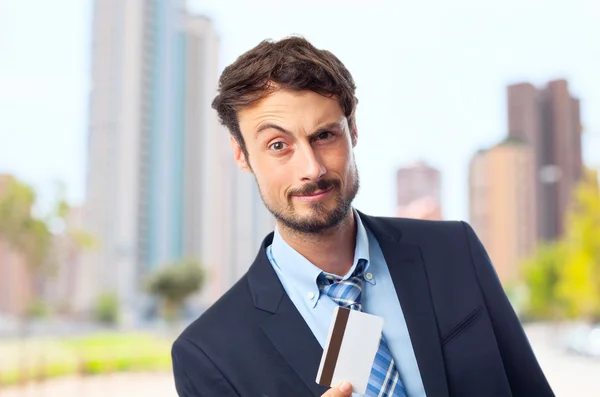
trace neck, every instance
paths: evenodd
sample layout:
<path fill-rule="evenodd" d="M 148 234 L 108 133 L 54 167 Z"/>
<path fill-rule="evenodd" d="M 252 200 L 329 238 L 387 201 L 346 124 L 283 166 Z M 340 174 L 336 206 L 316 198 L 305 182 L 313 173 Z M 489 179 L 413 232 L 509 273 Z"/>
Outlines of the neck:
<path fill-rule="evenodd" d="M 332 228 L 316 234 L 309 234 L 299 233 L 284 226 L 278 223 L 279 231 L 284 241 L 313 264 L 325 272 L 341 276 L 345 275 L 349 271 L 353 264 L 357 229 L 354 215 L 354 211 L 351 210 L 343 221 L 338 225 Z"/>

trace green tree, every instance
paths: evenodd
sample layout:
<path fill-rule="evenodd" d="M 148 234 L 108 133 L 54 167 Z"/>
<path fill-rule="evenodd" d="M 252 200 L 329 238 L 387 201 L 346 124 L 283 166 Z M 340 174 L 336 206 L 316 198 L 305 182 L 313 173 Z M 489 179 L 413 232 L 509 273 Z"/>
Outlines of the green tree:
<path fill-rule="evenodd" d="M 53 229 L 58 233 L 64 233 L 77 248 L 88 249 L 94 247 L 94 238 L 82 230 L 74 230 L 66 227 L 66 218 L 70 209 L 65 198 L 65 192 L 64 185 L 58 183 L 55 201 L 51 211 L 43 217 L 35 214 L 37 196 L 32 187 L 13 177 L 8 177 L 5 181 L 0 199 L 0 235 L 15 251 L 22 255 L 31 273 L 33 282 L 39 281 L 50 274 L 56 264 L 57 257 L 54 244 L 55 235 Z M 21 314 L 26 317 L 30 314 L 39 314 L 41 310 L 31 310 L 32 306 L 38 305 L 40 298 L 38 288 L 32 284 L 31 293 L 32 291 L 31 301 L 26 304 L 27 309 Z"/>
<path fill-rule="evenodd" d="M 600 321 L 600 191 L 598 184 L 597 174 L 591 170 L 587 170 L 583 180 L 576 190 L 574 204 L 567 218 L 567 229 L 563 242 L 566 247 L 566 260 L 560 270 L 559 282 L 557 288 L 557 295 L 565 302 L 566 316 L 573 318 L 582 318 L 592 321 Z"/>
<path fill-rule="evenodd" d="M 44 219 L 34 216 L 32 211 L 36 203 L 36 196 L 33 188 L 10 176 L 0 197 L 0 236 L 17 252 L 22 255 L 35 278 L 45 271 L 52 246 L 52 235 Z M 32 294 L 36 292 L 36 288 L 32 288 Z M 26 315 L 27 310 L 21 314 Z M 35 300 L 35 294 L 32 299 Z"/>
<path fill-rule="evenodd" d="M 186 259 L 175 263 L 164 266 L 149 277 L 146 284 L 146 288 L 149 293 L 159 299 L 161 303 L 161 309 L 164 316 L 169 322 L 174 322 L 186 299 L 193 294 L 201 290 L 205 280 L 205 273 L 202 267 L 197 261 L 190 259 Z"/>
<path fill-rule="evenodd" d="M 557 294 L 557 288 L 559 281 L 561 267 L 564 263 L 566 254 L 564 244 L 555 243 L 553 244 L 545 244 L 539 247 L 535 255 L 524 263 L 524 275 L 528 290 L 528 303 L 525 311 L 524 316 L 530 319 L 557 319 L 561 317 L 563 312 L 562 303 Z"/>
<path fill-rule="evenodd" d="M 591 321 L 600 321 L 600 192 L 597 173 L 591 170 L 585 170 L 584 176 L 574 193 L 574 200 L 566 219 L 566 228 L 564 236 L 560 240 L 540 246 L 535 256 L 524 263 L 524 273 L 529 292 L 529 302 L 526 315 L 533 318 L 546 319 L 580 318 Z"/>

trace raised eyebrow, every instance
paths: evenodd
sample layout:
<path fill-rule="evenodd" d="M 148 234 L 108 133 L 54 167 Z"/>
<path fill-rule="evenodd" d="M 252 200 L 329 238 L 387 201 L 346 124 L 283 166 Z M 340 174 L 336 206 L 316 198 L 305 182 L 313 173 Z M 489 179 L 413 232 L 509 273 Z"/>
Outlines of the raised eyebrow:
<path fill-rule="evenodd" d="M 259 126 L 255 134 L 255 137 L 259 135 L 262 132 L 269 129 L 274 129 L 279 131 L 284 134 L 288 135 L 293 136 L 292 132 L 276 124 L 270 123 L 266 123 Z M 322 126 L 309 135 L 310 138 L 317 136 L 322 133 L 332 130 L 340 130 L 343 128 L 339 122 L 333 122 Z"/>
<path fill-rule="evenodd" d="M 336 130 L 338 131 L 342 129 L 341 123 L 337 122 L 333 122 L 325 125 L 319 128 L 309 135 L 311 138 L 319 135 L 324 132 L 327 132 L 332 130 Z"/>

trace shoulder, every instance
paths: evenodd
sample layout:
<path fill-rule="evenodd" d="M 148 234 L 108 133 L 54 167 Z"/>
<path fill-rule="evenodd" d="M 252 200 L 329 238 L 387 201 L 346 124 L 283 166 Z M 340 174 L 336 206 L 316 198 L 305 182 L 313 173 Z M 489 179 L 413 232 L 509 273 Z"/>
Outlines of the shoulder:
<path fill-rule="evenodd" d="M 385 228 L 393 229 L 401 235 L 402 241 L 416 243 L 426 242 L 443 243 L 448 242 L 465 241 L 469 233 L 474 233 L 471 227 L 467 222 L 450 220 L 426 220 L 406 218 L 386 217 L 369 217 L 369 223 L 378 225 L 377 229 L 381 230 Z"/>
<path fill-rule="evenodd" d="M 455 259 L 463 263 L 469 263 L 473 249 L 485 251 L 472 228 L 466 221 L 436 221 L 402 218 L 380 217 L 372 217 L 364 216 L 363 221 L 380 245 L 386 240 L 396 241 L 402 244 L 398 248 L 405 249 L 409 246 L 419 250 L 424 259 L 429 259 L 428 263 L 432 264 L 439 263 L 447 263 L 449 259 Z"/>
<path fill-rule="evenodd" d="M 423 231 L 431 232 L 432 231 L 445 231 L 453 229 L 462 228 L 463 221 L 435 220 L 427 220 L 407 218 L 387 217 L 378 217 L 375 219 L 379 219 L 404 231 L 405 230 L 414 232 Z"/>
<path fill-rule="evenodd" d="M 265 247 L 272 243 L 273 234 L 272 232 L 265 239 L 253 263 L 248 270 L 234 285 L 183 331 L 179 337 L 196 341 L 207 341 L 211 342 L 222 340 L 226 337 L 237 337 L 244 334 L 247 330 L 258 325 L 267 313 L 260 309 L 261 305 L 257 305 L 256 298 L 257 291 L 272 290 L 276 292 L 269 296 L 275 300 L 282 298 L 283 290 L 281 286 L 274 284 L 279 282 L 265 254 Z M 275 306 L 279 303 L 274 301 Z"/>
<path fill-rule="evenodd" d="M 248 330 L 248 318 L 243 314 L 248 312 L 247 305 L 249 298 L 247 276 L 244 276 L 227 292 L 181 333 L 173 343 L 171 351 L 173 370 L 176 388 L 180 395 L 197 395 L 200 390 L 211 395 L 233 395 L 233 388 L 230 383 L 227 371 L 231 369 L 227 364 L 237 360 L 244 338 L 244 330 Z"/>

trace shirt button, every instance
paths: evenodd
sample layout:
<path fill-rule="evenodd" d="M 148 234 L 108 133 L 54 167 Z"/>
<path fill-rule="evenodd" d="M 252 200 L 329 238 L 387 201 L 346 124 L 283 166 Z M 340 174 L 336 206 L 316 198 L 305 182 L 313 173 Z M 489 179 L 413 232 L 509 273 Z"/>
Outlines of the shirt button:
<path fill-rule="evenodd" d="M 373 277 L 374 276 L 370 273 L 366 273 L 365 276 L 365 277 L 367 280 L 371 280 Z"/>
<path fill-rule="evenodd" d="M 313 300 L 315 298 L 315 294 L 313 292 L 309 292 L 307 295 L 309 299 Z"/>

